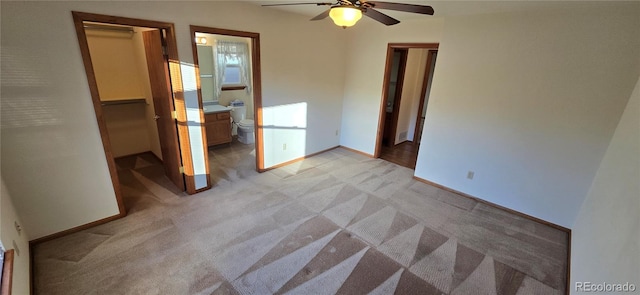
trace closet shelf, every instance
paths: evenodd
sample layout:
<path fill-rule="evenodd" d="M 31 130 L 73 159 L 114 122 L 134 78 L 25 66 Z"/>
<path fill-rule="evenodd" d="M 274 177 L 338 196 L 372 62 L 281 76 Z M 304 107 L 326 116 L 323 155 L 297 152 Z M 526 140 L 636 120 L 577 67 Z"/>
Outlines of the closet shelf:
<path fill-rule="evenodd" d="M 101 105 L 104 106 L 120 105 L 129 104 L 146 104 L 146 99 L 144 98 L 135 98 L 133 99 L 125 99 L 117 100 L 101 101 Z"/>

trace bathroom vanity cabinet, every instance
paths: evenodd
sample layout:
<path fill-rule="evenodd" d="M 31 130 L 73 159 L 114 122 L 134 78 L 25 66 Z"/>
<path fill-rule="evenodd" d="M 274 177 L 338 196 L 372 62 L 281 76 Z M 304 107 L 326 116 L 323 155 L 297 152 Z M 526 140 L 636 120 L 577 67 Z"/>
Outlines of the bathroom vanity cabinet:
<path fill-rule="evenodd" d="M 209 146 L 227 143 L 230 143 L 232 140 L 231 130 L 230 111 L 222 111 L 224 112 L 205 113 L 205 129 L 207 141 L 207 145 Z"/>

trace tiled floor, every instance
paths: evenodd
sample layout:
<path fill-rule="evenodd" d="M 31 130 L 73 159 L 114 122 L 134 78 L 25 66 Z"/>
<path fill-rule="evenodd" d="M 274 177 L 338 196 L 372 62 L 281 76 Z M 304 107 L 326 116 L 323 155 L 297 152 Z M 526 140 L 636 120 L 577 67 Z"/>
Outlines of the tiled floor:
<path fill-rule="evenodd" d="M 176 192 L 162 173 L 162 168 L 153 157 L 143 155 L 117 161 L 129 215 L 125 218 L 35 246 L 35 286 L 38 294 L 91 294 L 96 293 L 139 294 L 424 294 L 562 294 L 565 288 L 567 235 L 560 231 L 413 180 L 413 170 L 378 159 L 372 159 L 341 149 L 335 149 L 290 165 L 261 174 L 256 172 L 252 146 L 234 144 L 209 150 L 214 189 L 191 196 Z"/>

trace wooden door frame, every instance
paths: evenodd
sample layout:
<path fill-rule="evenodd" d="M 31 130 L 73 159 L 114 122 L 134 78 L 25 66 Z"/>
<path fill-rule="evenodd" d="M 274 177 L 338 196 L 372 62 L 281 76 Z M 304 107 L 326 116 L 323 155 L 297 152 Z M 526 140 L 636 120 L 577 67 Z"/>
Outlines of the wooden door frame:
<path fill-rule="evenodd" d="M 420 126 L 420 120 L 422 116 L 421 115 L 423 111 L 425 98 L 429 82 L 430 74 L 430 70 L 432 65 L 433 55 L 439 51 L 436 49 L 429 49 L 427 55 L 427 61 L 425 66 L 424 75 L 421 93 L 418 111 L 416 119 L 416 122 L 414 130 L 414 139 L 413 144 L 417 145 L 420 143 L 415 140 L 416 137 L 415 134 Z"/>
<path fill-rule="evenodd" d="M 387 95 L 390 81 L 391 69 L 393 62 L 393 53 L 395 49 L 409 49 L 413 48 L 422 49 L 438 49 L 439 43 L 388 43 L 384 76 L 379 114 L 379 119 L 374 154 L 374 158 L 379 158 L 381 153 L 382 148 L 381 148 L 384 129 L 384 121 L 386 117 L 386 111 Z"/>
<path fill-rule="evenodd" d="M 104 117 L 96 80 L 83 22 L 87 21 L 92 22 L 140 27 L 154 28 L 165 31 L 166 49 L 170 65 L 172 92 L 170 97 L 174 97 L 172 103 L 175 108 L 178 123 L 177 126 L 180 150 L 184 168 L 185 181 L 187 193 L 196 193 L 195 182 L 191 157 L 191 148 L 189 139 L 183 90 L 174 24 L 172 23 L 105 15 L 72 11 L 72 14 L 89 87 L 105 155 L 121 218 L 127 214 L 124 204 L 116 166 Z"/>
<path fill-rule="evenodd" d="M 397 78 L 394 94 L 394 102 L 392 108 L 391 129 L 391 135 L 390 133 L 391 141 L 390 146 L 395 146 L 395 139 L 397 132 L 397 127 L 399 116 L 399 110 L 401 103 L 402 98 L 402 94 L 404 87 L 404 79 L 406 70 L 406 66 L 408 55 L 408 49 L 401 48 L 403 49 L 397 49 L 397 51 L 401 53 L 400 61 L 398 69 Z M 386 103 L 389 98 L 388 94 L 384 96 L 385 104 L 385 111 L 382 118 L 385 122 L 383 122 L 383 140 L 384 138 L 384 132 L 386 119 Z M 392 62 L 391 66 L 393 66 L 393 56 L 396 51 L 396 49 L 391 51 L 392 58 Z M 391 78 L 391 73 L 389 73 L 389 81 Z"/>
<path fill-rule="evenodd" d="M 247 38 L 251 39 L 251 63 L 253 83 L 252 83 L 254 118 L 254 129 L 256 157 L 256 171 L 261 173 L 267 171 L 264 167 L 263 154 L 264 156 L 262 120 L 263 122 L 262 107 L 261 73 L 260 50 L 260 35 L 258 33 L 218 28 L 190 25 L 190 35 L 192 42 L 193 57 L 196 70 L 196 74 L 198 97 L 200 105 L 202 105 L 202 97 L 200 85 L 198 56 L 197 51 L 197 45 L 195 41 L 195 33 L 202 33 L 218 35 L 223 35 Z M 203 134 L 204 142 L 204 150 L 207 151 L 206 136 Z M 201 122 L 204 122 L 204 113 L 201 108 L 200 114 L 201 118 Z M 209 169 L 208 160 L 206 156 L 206 168 Z M 210 178 L 208 174 L 208 180 L 210 183 Z"/>
<path fill-rule="evenodd" d="M 155 126 L 158 133 L 158 142 L 160 146 L 165 174 L 175 185 L 184 190 L 185 186 L 185 179 L 184 174 L 180 170 L 175 168 L 182 166 L 176 123 L 171 111 L 175 109 L 171 95 L 172 87 L 169 66 L 169 61 L 161 48 L 166 47 L 166 41 L 162 31 L 155 29 L 138 32 L 142 35 L 146 65 L 152 98 L 153 104 L 153 111 L 155 114 Z"/>

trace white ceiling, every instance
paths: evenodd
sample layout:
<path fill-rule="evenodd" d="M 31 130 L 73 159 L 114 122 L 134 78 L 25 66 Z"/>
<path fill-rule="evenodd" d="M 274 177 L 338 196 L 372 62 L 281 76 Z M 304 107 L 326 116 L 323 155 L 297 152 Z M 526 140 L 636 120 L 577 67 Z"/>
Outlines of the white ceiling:
<path fill-rule="evenodd" d="M 438 17 L 462 15 L 479 14 L 519 11 L 541 11 L 579 5 L 615 5 L 615 3 L 624 3 L 621 1 L 612 0 L 606 1 L 578 1 L 580 0 L 548 1 L 515 0 L 507 1 L 485 1 L 481 0 L 469 1 L 458 1 L 454 0 L 444 1 L 414 0 L 385 0 L 385 2 L 393 2 L 432 6 L 435 12 L 434 16 L 429 16 L 418 14 L 385 10 L 379 10 L 401 21 L 429 17 Z M 330 7 L 327 6 L 303 5 L 290 6 L 264 7 L 264 9 L 274 9 L 304 15 L 311 18 L 321 13 Z M 295 3 L 335 2 L 332 0 L 284 0 L 280 1 L 270 0 L 240 0 L 242 1 L 257 5 L 270 4 Z M 638 0 L 633 2 L 640 3 Z"/>

